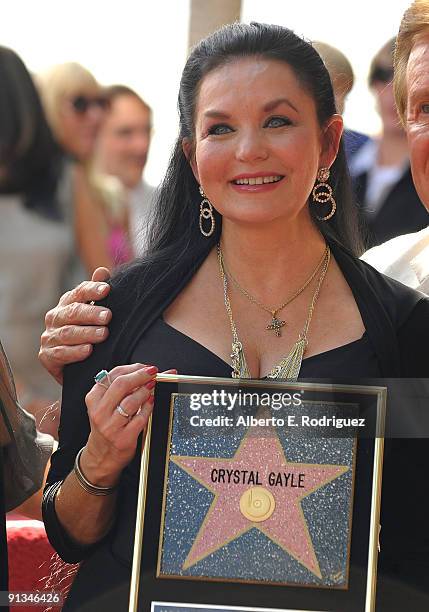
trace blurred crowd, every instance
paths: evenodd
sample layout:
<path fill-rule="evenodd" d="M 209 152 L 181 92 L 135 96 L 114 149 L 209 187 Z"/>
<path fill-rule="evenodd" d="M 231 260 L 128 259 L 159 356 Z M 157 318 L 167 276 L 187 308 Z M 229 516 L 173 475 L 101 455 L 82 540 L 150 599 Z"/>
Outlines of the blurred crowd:
<path fill-rule="evenodd" d="M 104 266 L 112 270 L 144 253 L 148 220 L 155 189 L 145 182 L 143 175 L 149 149 L 152 127 L 152 110 L 145 101 L 127 85 L 101 86 L 89 71 L 77 63 L 67 63 L 55 66 L 43 74 L 30 75 L 24 64 L 14 51 L 0 46 L 0 335 L 14 372 L 22 405 L 34 414 L 39 429 L 56 434 L 56 411 L 45 408 L 58 398 L 58 389 L 36 360 L 45 314 L 57 301 L 61 294 L 92 274 L 95 267 Z M 405 134 L 398 120 L 392 90 L 394 38 L 376 53 L 368 70 L 368 81 L 382 125 L 381 133 L 376 137 L 346 129 L 343 139 L 367 248 L 372 247 L 396 236 L 419 230 L 427 226 L 427 214 L 420 202 L 412 182 Z M 314 42 L 327 67 L 334 87 L 338 112 L 342 113 L 354 81 L 353 67 L 341 51 L 323 42 Z"/>
<path fill-rule="evenodd" d="M 59 397 L 59 388 L 38 362 L 37 355 L 46 312 L 57 302 L 60 295 L 91 275 L 97 266 L 105 266 L 111 271 L 142 253 L 144 249 L 146 221 L 154 189 L 142 179 L 151 138 L 152 114 L 150 107 L 135 91 L 124 85 L 101 86 L 90 72 L 79 64 L 72 62 L 54 66 L 43 74 L 30 75 L 22 60 L 11 49 L 0 47 L 0 201 L 1 213 L 0 236 L 0 335 L 13 369 L 22 405 L 35 415 L 38 427 L 45 432 L 56 433 L 58 411 L 46 408 Z"/>

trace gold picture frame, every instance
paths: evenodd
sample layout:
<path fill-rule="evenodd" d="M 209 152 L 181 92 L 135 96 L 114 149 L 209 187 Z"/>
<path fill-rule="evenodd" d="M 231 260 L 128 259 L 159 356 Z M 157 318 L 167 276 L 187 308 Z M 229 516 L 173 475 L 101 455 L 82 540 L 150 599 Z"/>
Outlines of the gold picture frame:
<path fill-rule="evenodd" d="M 348 396 L 368 399 L 371 403 L 372 435 L 371 480 L 369 531 L 367 538 L 367 562 L 365 570 L 366 575 L 364 593 L 362 589 L 362 612 L 373 612 L 375 608 L 376 574 L 383 452 L 383 441 L 386 404 L 386 387 L 365 385 L 340 385 L 325 383 L 292 383 L 262 380 L 239 380 L 208 377 L 192 377 L 173 375 L 158 375 L 157 382 L 170 383 L 177 389 L 209 389 L 222 387 L 235 390 L 252 388 L 261 390 L 265 389 L 316 394 L 323 396 Z M 141 575 L 140 567 L 142 555 L 147 500 L 151 493 L 147 488 L 150 465 L 152 419 L 146 431 L 146 442 L 142 453 L 133 561 L 130 591 L 129 612 L 136 612 L 140 609 L 146 609 L 149 602 L 145 602 L 145 608 L 139 607 Z M 162 504 L 163 508 L 158 546 L 158 551 L 153 574 L 149 580 L 164 582 L 166 577 L 160 574 L 160 552 L 162 545 L 167 480 L 169 463 L 168 452 L 171 443 L 173 408 L 170 407 L 168 434 L 166 450 Z M 310 609 L 297 606 L 294 602 L 290 606 L 273 608 L 269 599 L 264 607 L 276 610 L 294 609 L 303 612 L 313 612 L 320 609 L 325 611 L 325 606 Z M 207 593 L 207 604 L 202 605 L 200 600 L 186 604 L 197 609 L 215 610 L 220 601 L 213 602 Z M 194 576 L 183 576 L 171 575 L 173 586 L 176 580 L 196 580 Z M 249 601 L 242 601 L 242 608 L 231 605 L 231 610 L 244 610 L 250 606 Z M 236 585 L 240 580 L 234 579 L 228 580 L 221 577 L 214 580 L 218 582 L 232 582 Z M 208 584 L 213 581 L 205 575 L 201 580 Z M 219 609 L 229 610 L 226 600 Z M 177 597 L 173 596 L 173 601 L 187 601 L 189 600 Z M 260 605 L 254 610 L 263 610 L 264 606 Z M 156 600 L 160 602 L 164 599 L 158 596 Z M 250 579 L 246 583 L 253 584 Z M 319 584 L 316 588 L 324 588 Z M 145 579 L 149 579 L 146 572 Z M 325 612 L 330 612 L 328 607 Z"/>

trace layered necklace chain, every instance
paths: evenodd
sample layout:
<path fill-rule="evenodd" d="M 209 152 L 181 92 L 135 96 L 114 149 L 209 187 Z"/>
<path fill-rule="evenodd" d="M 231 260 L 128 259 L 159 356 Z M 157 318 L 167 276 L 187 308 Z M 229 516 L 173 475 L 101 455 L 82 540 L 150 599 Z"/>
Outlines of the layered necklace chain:
<path fill-rule="evenodd" d="M 226 272 L 220 244 L 217 244 L 217 252 L 219 269 L 223 284 L 224 301 L 230 324 L 232 336 L 232 342 L 231 361 L 233 378 L 251 378 L 242 343 L 239 338 L 232 311 L 228 290 L 228 278 L 230 278 L 240 291 L 251 301 L 272 314 L 273 320 L 272 324 L 267 326 L 267 329 L 273 329 L 274 319 L 278 321 L 276 314 L 300 294 L 307 287 L 320 271 L 319 278 L 309 306 L 306 320 L 303 328 L 291 350 L 270 372 L 267 377 L 291 380 L 296 380 L 299 374 L 304 353 L 308 344 L 308 334 L 315 307 L 321 288 L 329 267 L 330 259 L 330 247 L 326 246 L 323 256 L 312 274 L 302 287 L 283 304 L 276 309 L 270 309 L 261 304 L 247 292 L 240 287 L 231 274 Z M 280 328 L 276 329 L 276 335 L 280 337 Z M 285 321 L 280 321 L 280 327 L 285 325 Z"/>
<path fill-rule="evenodd" d="M 281 304 L 274 308 L 269 307 L 263 304 L 242 287 L 232 274 L 226 269 L 220 245 L 218 245 L 218 256 L 220 265 L 222 269 L 221 274 L 227 276 L 238 290 L 251 302 L 270 314 L 272 318 L 271 322 L 266 327 L 266 329 L 274 331 L 277 337 L 281 337 L 281 328 L 287 324 L 285 320 L 280 320 L 276 315 L 287 306 L 303 292 L 313 280 L 322 266 L 326 258 L 329 247 L 326 247 L 322 256 L 310 276 L 300 288 L 291 296 Z"/>

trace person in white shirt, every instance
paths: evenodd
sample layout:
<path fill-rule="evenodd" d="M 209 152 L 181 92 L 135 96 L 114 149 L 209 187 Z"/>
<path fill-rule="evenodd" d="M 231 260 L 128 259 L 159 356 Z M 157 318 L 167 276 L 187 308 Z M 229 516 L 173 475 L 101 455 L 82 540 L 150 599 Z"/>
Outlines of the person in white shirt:
<path fill-rule="evenodd" d="M 429 0 L 415 0 L 404 14 L 397 37 L 394 62 L 394 92 L 399 115 L 407 135 L 412 175 L 418 195 L 429 212 Z M 417 232 L 394 238 L 377 247 L 369 250 L 362 258 L 382 272 L 408 285 L 425 293 L 429 293 L 429 215 L 427 227 Z"/>

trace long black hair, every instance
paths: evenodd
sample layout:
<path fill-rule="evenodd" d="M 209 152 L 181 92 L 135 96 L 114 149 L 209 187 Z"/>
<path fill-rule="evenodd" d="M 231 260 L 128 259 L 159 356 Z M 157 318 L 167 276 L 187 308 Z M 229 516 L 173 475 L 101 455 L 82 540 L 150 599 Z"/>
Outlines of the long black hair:
<path fill-rule="evenodd" d="M 47 123 L 39 96 L 31 76 L 19 56 L 10 49 L 0 46 L 0 194 L 18 193 L 24 195 L 24 202 L 27 207 L 54 219 L 60 216 L 55 195 L 62 159 L 61 153 L 55 142 Z"/>
<path fill-rule="evenodd" d="M 177 263 L 185 253 L 202 251 L 204 242 L 208 250 L 219 240 L 222 222 L 219 214 L 215 210 L 216 230 L 209 239 L 200 234 L 198 221 L 200 196 L 196 179 L 182 149 L 182 140 L 186 138 L 194 141 L 196 101 L 202 79 L 211 71 L 234 59 L 252 56 L 283 61 L 292 69 L 297 79 L 314 100 L 319 123 L 322 127 L 336 111 L 334 95 L 329 74 L 319 54 L 310 44 L 285 27 L 256 23 L 247 24 L 235 23 L 221 28 L 195 46 L 187 61 L 181 78 L 178 102 L 180 129 L 165 177 L 158 191 L 151 227 L 149 231 L 149 247 L 146 259 L 147 263 L 166 262 Z M 326 238 L 334 240 L 357 256 L 361 253 L 357 212 L 353 202 L 348 170 L 342 143 L 331 169 L 330 183 L 333 189 L 333 194 L 338 204 L 336 214 L 327 222 L 318 221 L 312 210 L 313 220 Z"/>

